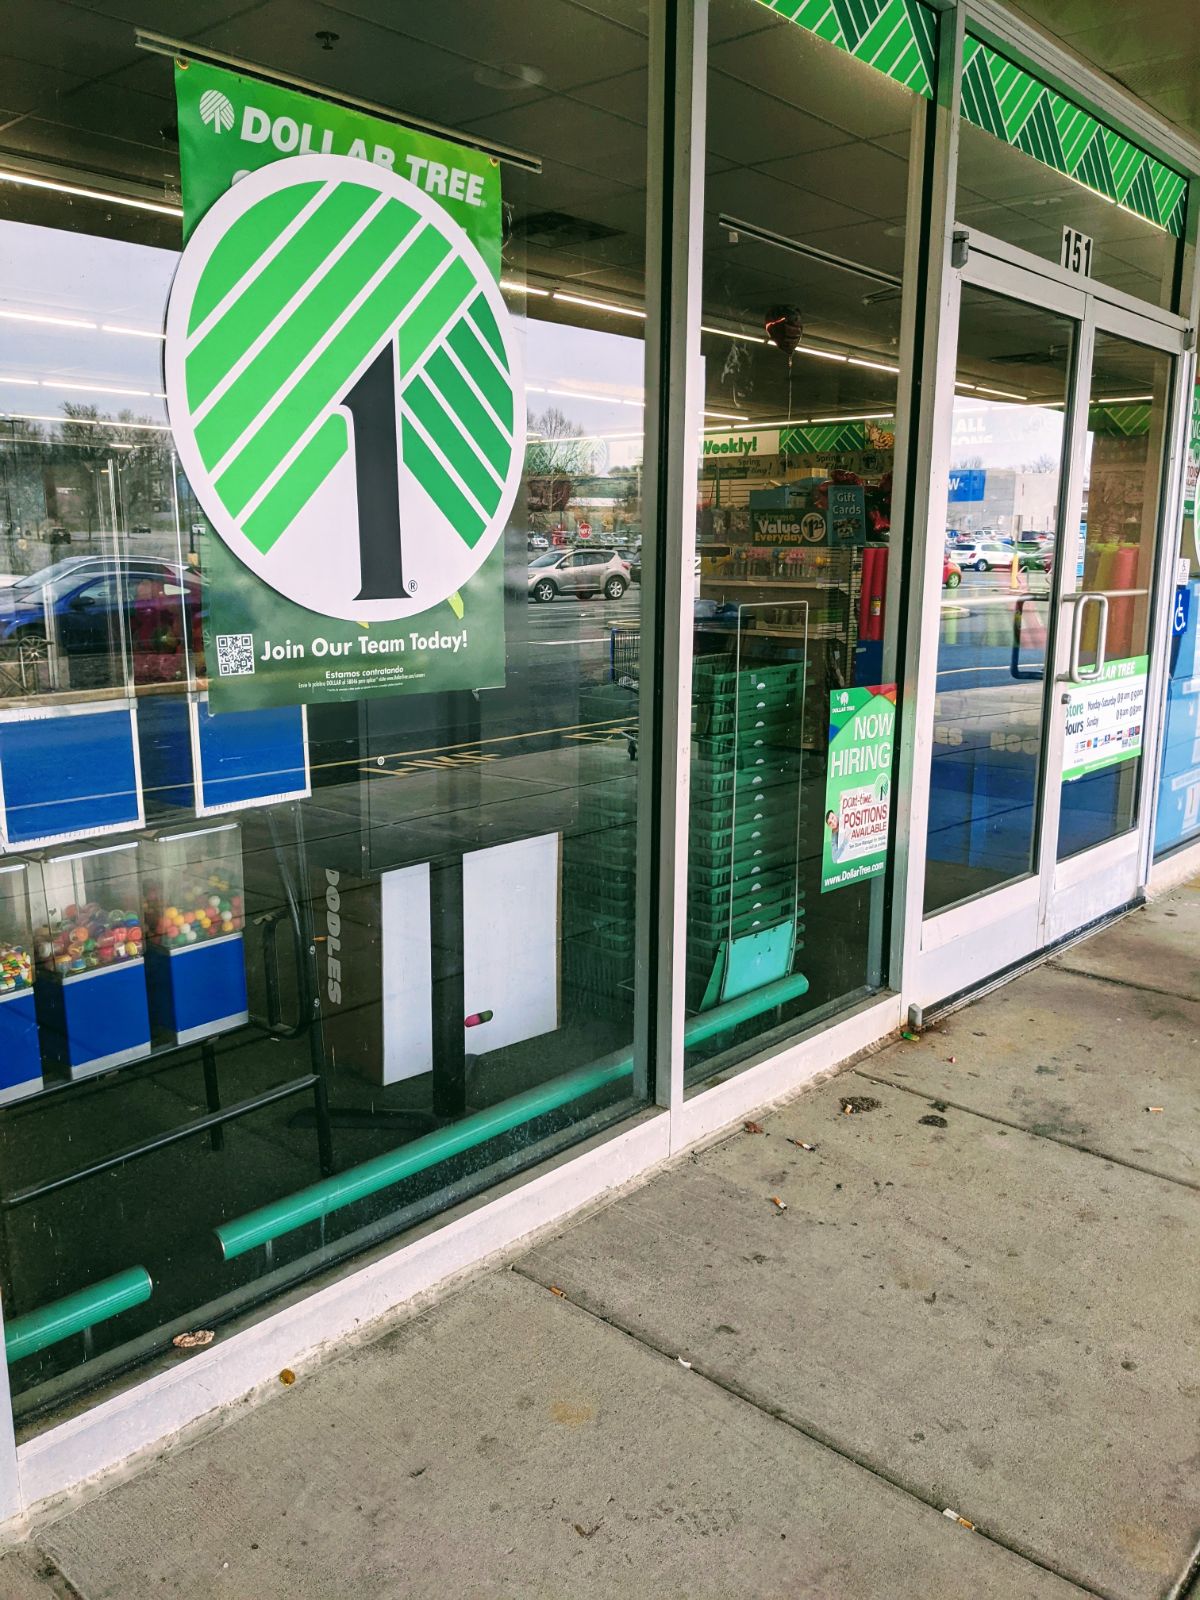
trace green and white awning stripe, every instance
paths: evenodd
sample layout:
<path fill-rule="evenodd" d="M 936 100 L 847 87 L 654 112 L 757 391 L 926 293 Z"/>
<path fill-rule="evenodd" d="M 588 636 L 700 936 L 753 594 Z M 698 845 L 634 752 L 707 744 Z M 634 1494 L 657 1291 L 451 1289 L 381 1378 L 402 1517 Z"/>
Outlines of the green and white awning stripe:
<path fill-rule="evenodd" d="M 903 86 L 926 97 L 933 96 L 935 23 L 932 12 L 918 0 L 759 0 L 770 9 L 880 71 Z"/>
<path fill-rule="evenodd" d="M 797 425 L 780 429 L 779 454 L 793 455 L 865 450 L 870 447 L 868 425 L 864 420 L 849 419 L 844 422 L 819 425 Z M 894 419 L 885 419 L 872 425 L 883 432 L 894 432 Z"/>
<path fill-rule="evenodd" d="M 1187 179 L 979 40 L 969 35 L 965 41 L 961 115 L 985 131 L 1179 237 L 1182 233 Z M 767 8 L 859 59 L 916 93 L 931 98 L 935 74 L 935 21 L 933 12 L 919 0 L 759 0 Z"/>
<path fill-rule="evenodd" d="M 499 329 L 467 266 L 442 234 L 399 200 L 362 185 L 345 183 L 297 186 L 263 200 L 229 229 L 197 288 L 185 374 L 196 442 L 223 503 L 258 549 L 267 552 L 348 450 L 347 423 L 338 407 L 356 371 L 393 339 L 397 340 L 402 459 L 470 545 L 477 541 L 499 504 L 511 447 L 513 416 L 512 390 Z M 261 239 L 274 237 L 273 249 L 262 252 Z"/>
<path fill-rule="evenodd" d="M 1182 234 L 1186 179 L 1084 110 L 978 39 L 968 36 L 965 42 L 961 113 L 967 120 L 1005 142 L 1177 236 Z"/>
<path fill-rule="evenodd" d="M 1099 403 L 1089 406 L 1088 428 L 1091 433 L 1132 437 L 1149 433 L 1152 405 L 1148 403 L 1130 404 L 1117 406 Z"/>

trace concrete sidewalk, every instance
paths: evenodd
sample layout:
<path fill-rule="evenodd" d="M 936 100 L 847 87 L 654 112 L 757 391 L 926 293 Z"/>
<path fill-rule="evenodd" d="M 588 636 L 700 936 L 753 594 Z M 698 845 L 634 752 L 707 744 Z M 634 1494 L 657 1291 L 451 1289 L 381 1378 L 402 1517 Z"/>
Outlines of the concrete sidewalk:
<path fill-rule="evenodd" d="M 962 1011 L 914 1043 L 900 1041 L 671 1169 L 251 1410 L 36 1528 L 28 1545 L 0 1561 L 2 1600 L 228 1596 L 230 1600 L 372 1600 L 432 1596 L 818 1597 L 828 1600 L 1054 1600 L 1084 1595 L 1154 1600 L 1186 1594 L 1200 1523 L 1200 891 L 1187 887 Z"/>

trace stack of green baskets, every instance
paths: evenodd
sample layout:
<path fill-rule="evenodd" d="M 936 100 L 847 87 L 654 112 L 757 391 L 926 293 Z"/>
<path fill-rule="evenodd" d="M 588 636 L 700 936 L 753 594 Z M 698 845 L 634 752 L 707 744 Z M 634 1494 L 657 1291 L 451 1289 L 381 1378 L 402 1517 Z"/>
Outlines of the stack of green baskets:
<path fill-rule="evenodd" d="M 606 1014 L 632 1007 L 635 964 L 636 816 L 636 767 L 621 755 L 627 772 L 619 779 L 586 785 L 581 792 L 578 827 L 565 837 L 563 849 L 563 978 L 567 1004 Z"/>
<path fill-rule="evenodd" d="M 724 656 L 696 660 L 693 678 L 694 724 L 689 852 L 688 962 L 689 1000 L 695 1006 L 707 988 L 723 941 L 755 933 L 791 919 L 796 921 L 796 948 L 802 943 L 802 897 L 797 890 L 798 825 L 804 669 L 802 662 L 734 669 Z"/>

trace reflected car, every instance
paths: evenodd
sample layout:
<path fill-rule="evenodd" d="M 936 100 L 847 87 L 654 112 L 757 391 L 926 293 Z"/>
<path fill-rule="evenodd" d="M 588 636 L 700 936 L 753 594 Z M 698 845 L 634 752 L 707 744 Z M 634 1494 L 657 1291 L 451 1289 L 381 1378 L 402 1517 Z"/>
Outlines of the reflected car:
<path fill-rule="evenodd" d="M 528 595 L 531 600 L 546 603 L 563 594 L 584 598 L 601 593 L 608 599 L 618 599 L 625 593 L 630 581 L 629 565 L 612 548 L 587 548 L 549 552 L 530 563 L 528 577 Z"/>
<path fill-rule="evenodd" d="M 537 533 L 529 533 L 527 541 L 527 549 L 531 551 L 544 551 L 549 549 L 549 540 L 545 535 Z"/>
<path fill-rule="evenodd" d="M 961 584 L 962 578 L 961 568 L 948 552 L 944 555 L 942 587 L 952 589 L 956 588 Z"/>
<path fill-rule="evenodd" d="M 616 551 L 617 556 L 628 565 L 631 583 L 640 583 L 642 574 L 642 563 L 640 550 L 623 547 Z"/>
<path fill-rule="evenodd" d="M 1012 543 L 995 540 L 976 540 L 969 545 L 957 547 L 954 556 L 962 569 L 968 568 L 981 573 L 996 569 L 1010 568 L 1016 554 L 1022 570 L 1042 570 L 1041 556 L 1023 556 Z"/>
<path fill-rule="evenodd" d="M 1021 564 L 1021 570 L 1049 572 L 1053 568 L 1054 552 L 1054 543 L 1052 535 L 1018 540 L 1015 547 Z"/>
<path fill-rule="evenodd" d="M 123 639 L 133 661 L 136 681 L 174 680 L 184 662 L 185 602 L 193 635 L 192 649 L 199 648 L 200 576 L 182 565 L 154 558 L 117 559 L 99 556 L 67 557 L 22 578 L 0 592 L 0 657 L 32 665 L 48 660 L 51 637 L 66 658 L 96 666 L 118 659 Z"/>

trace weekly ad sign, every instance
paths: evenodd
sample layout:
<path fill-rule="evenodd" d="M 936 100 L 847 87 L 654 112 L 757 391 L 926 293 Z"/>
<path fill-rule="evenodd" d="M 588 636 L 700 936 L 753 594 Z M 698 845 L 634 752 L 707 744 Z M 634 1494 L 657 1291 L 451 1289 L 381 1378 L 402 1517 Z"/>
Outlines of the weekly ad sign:
<path fill-rule="evenodd" d="M 193 63 L 176 69 L 186 243 L 172 288 L 167 317 L 165 372 L 170 419 L 182 466 L 218 538 L 205 540 L 206 654 L 213 710 L 494 686 L 504 683 L 502 535 L 521 480 L 524 450 L 524 408 L 517 337 L 497 286 L 501 223 L 498 167 L 487 156 L 286 90 Z"/>
<path fill-rule="evenodd" d="M 1148 655 L 1107 662 L 1100 677 L 1084 684 L 1071 684 L 1066 715 L 1062 781 L 1074 781 L 1095 771 L 1133 759 L 1141 753 L 1148 672 Z"/>
<path fill-rule="evenodd" d="M 822 893 L 843 887 L 884 872 L 887 860 L 896 704 L 896 684 L 831 691 L 829 743 L 823 835 Z"/>

